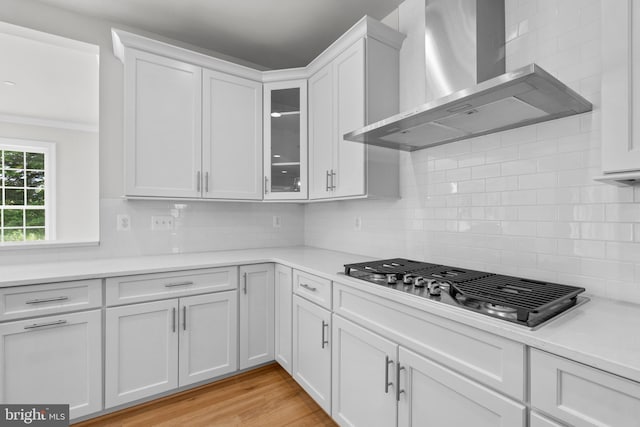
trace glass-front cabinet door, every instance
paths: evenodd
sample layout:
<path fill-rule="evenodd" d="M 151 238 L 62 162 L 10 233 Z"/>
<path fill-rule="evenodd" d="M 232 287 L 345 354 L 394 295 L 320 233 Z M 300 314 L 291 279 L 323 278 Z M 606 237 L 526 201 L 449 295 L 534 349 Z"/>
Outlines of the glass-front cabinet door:
<path fill-rule="evenodd" d="M 264 83 L 264 169 L 265 173 L 264 182 L 264 200 L 282 200 L 307 199 L 308 190 L 307 157 L 307 91 L 306 80 L 297 80 L 293 81 Z"/>

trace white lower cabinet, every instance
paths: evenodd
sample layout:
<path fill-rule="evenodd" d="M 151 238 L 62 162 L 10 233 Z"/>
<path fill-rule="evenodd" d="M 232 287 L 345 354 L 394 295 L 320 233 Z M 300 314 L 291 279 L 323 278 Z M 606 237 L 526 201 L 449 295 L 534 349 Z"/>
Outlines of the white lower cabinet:
<path fill-rule="evenodd" d="M 180 326 L 179 349 L 179 386 L 184 386 L 232 372 L 237 369 L 237 291 L 227 292 L 180 298 L 180 308 L 182 316 L 182 322 Z"/>
<path fill-rule="evenodd" d="M 640 384 L 636 382 L 548 353 L 535 349 L 531 349 L 530 357 L 531 375 L 531 406 L 571 426 L 584 427 L 608 426 L 623 427 L 637 427 L 640 422 Z"/>
<path fill-rule="evenodd" d="M 443 366 L 334 314 L 333 322 L 333 418 L 342 426 L 417 426 L 456 427 L 466 425 L 472 420 L 475 427 L 514 427 L 526 425 L 526 410 L 525 406 L 485 387 Z"/>
<path fill-rule="evenodd" d="M 275 360 L 290 374 L 292 374 L 292 290 L 293 285 L 292 272 L 291 268 L 276 264 L 275 269 Z"/>
<path fill-rule="evenodd" d="M 240 369 L 244 369 L 274 360 L 274 264 L 256 264 L 240 267 Z"/>
<path fill-rule="evenodd" d="M 109 408 L 231 372 L 237 370 L 237 291 L 224 292 L 110 308 L 106 309 L 105 368 L 105 406 Z"/>
<path fill-rule="evenodd" d="M 398 402 L 398 426 L 424 426 L 455 427 L 467 425 L 471 422 L 474 427 L 517 427 L 526 425 L 526 410 L 525 406 L 489 389 L 426 358 L 404 348 L 399 347 L 399 364 L 397 381 L 400 387 Z"/>
<path fill-rule="evenodd" d="M 294 294 L 293 299 L 293 377 L 302 387 L 327 413 L 331 415 L 331 312 L 312 303 Z"/>
<path fill-rule="evenodd" d="M 563 425 L 551 420 L 548 418 L 534 411 L 531 411 L 530 416 L 530 422 L 529 427 L 564 427 Z"/>
<path fill-rule="evenodd" d="M 63 314 L 13 322 L 0 325 L 0 402 L 4 404 L 14 403 L 19 404 L 70 404 L 70 419 L 76 418 L 102 410 L 102 369 L 101 314 L 100 309 L 72 314 Z"/>
<path fill-rule="evenodd" d="M 334 314 L 333 323 L 332 418 L 342 426 L 376 426 L 387 427 L 396 425 L 396 373 L 398 345 Z"/>

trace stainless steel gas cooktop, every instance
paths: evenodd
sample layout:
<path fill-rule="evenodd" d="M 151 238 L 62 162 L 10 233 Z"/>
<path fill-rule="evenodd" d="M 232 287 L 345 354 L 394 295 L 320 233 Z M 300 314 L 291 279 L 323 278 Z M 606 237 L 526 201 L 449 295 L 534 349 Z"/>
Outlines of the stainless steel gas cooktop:
<path fill-rule="evenodd" d="M 399 258 L 344 265 L 346 275 L 407 293 L 456 306 L 531 328 L 535 328 L 550 319 L 589 299 L 577 296 L 586 289 L 578 287 L 484 272 Z"/>

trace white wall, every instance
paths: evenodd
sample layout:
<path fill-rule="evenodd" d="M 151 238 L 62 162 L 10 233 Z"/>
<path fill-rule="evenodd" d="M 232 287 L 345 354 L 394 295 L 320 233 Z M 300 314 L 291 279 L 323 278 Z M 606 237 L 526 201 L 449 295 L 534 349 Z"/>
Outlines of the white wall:
<path fill-rule="evenodd" d="M 339 202 L 309 205 L 305 209 L 305 244 L 381 257 L 402 256 L 416 259 L 583 286 L 591 293 L 640 302 L 640 186 L 623 188 L 596 183 L 592 178 L 600 173 L 600 77 L 601 71 L 600 0 L 506 0 L 507 71 L 534 61 L 594 103 L 594 112 L 401 155 L 401 200 Z M 410 62 L 420 57 L 419 51 L 401 53 L 401 104 L 403 108 L 413 107 L 422 95 L 415 90 Z M 399 28 L 418 27 L 413 19 L 422 19 L 422 14 L 406 14 L 419 0 L 408 0 L 399 8 Z M 362 217 L 362 231 L 354 231 L 355 216 Z M 403 50 L 416 45 L 404 43 Z"/>
<path fill-rule="evenodd" d="M 73 249 L 3 250 L 0 254 L 0 264 L 28 263 L 41 261 L 164 253 L 290 245 L 303 244 L 303 210 L 299 205 L 208 202 L 189 203 L 179 206 L 180 215 L 173 232 L 150 232 L 151 215 L 171 215 L 175 206 L 169 202 L 137 201 L 125 201 L 120 198 L 123 192 L 123 66 L 113 55 L 109 23 L 47 6 L 32 0 L 0 0 L 0 20 L 14 24 L 98 45 L 100 49 L 100 133 L 99 137 L 100 171 L 100 246 Z M 133 228 L 130 232 L 116 232 L 116 214 L 130 214 Z M 273 229 L 272 224 L 272 215 L 281 216 L 281 228 Z"/>

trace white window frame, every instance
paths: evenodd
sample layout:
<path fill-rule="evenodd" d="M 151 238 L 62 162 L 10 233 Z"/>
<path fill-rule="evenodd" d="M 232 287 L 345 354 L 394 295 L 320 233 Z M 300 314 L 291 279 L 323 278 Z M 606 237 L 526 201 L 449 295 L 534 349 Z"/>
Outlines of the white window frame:
<path fill-rule="evenodd" d="M 45 182 L 44 186 L 45 196 L 44 200 L 45 220 L 45 237 L 44 241 L 56 240 L 56 143 L 43 141 L 27 140 L 12 138 L 0 138 L 0 150 L 6 151 L 41 152 L 45 154 Z M 0 241 L 0 246 L 16 245 L 35 242 L 24 241 L 8 242 Z M 28 208 L 25 204 L 24 209 Z"/>

